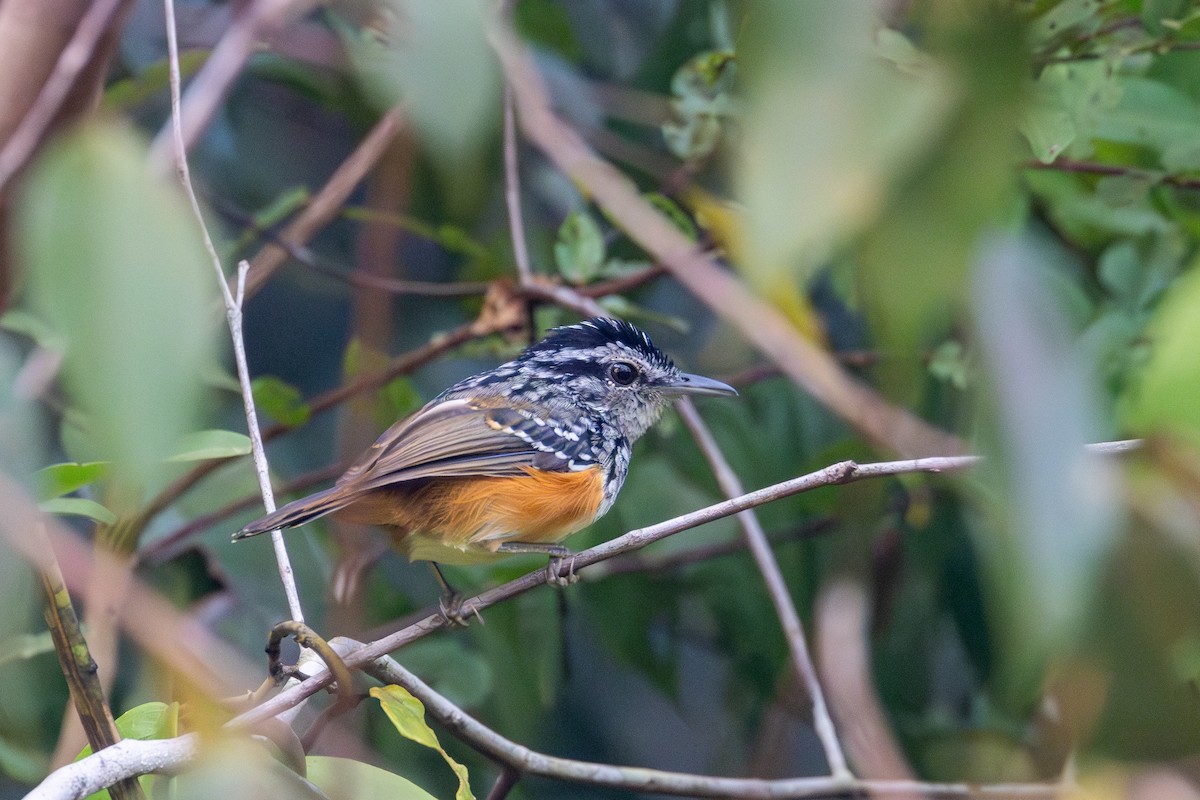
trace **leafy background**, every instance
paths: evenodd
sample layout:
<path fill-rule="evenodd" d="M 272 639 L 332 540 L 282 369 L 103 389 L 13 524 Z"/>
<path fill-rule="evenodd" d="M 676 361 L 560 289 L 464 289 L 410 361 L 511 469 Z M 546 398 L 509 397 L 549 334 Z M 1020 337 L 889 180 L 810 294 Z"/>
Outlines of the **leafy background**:
<path fill-rule="evenodd" d="M 1184 0 L 1035 0 L 881 3 L 519 0 L 513 14 L 563 117 L 699 245 L 722 254 L 734 275 L 863 381 L 989 460 L 959 477 L 908 476 L 803 494 L 759 509 L 794 598 L 819 638 L 827 587 L 854 584 L 870 597 L 870 673 L 891 730 L 916 774 L 931 781 L 1053 780 L 1070 756 L 1083 786 L 1130 797 L 1162 770 L 1196 780 L 1200 737 L 1200 506 L 1200 281 L 1193 266 L 1200 234 L 1200 11 Z M 226 264 L 273 244 L 391 104 L 400 102 L 406 122 L 363 185 L 246 305 L 246 342 L 264 421 L 292 429 L 269 446 L 277 485 L 344 461 L 450 382 L 513 355 L 542 329 L 578 318 L 548 303 L 530 306 L 532 329 L 476 338 L 328 412 L 312 400 L 478 317 L 485 285 L 515 277 L 502 159 L 503 76 L 488 44 L 481 3 L 335 2 L 292 23 L 247 65 L 191 156 L 207 214 Z M 52 136 L 6 196 L 4 315 L 0 320 L 0 464 L 81 533 L 203 625 L 256 659 L 269 626 L 287 614 L 268 545 L 228 538 L 257 508 L 207 517 L 256 493 L 238 397 L 203 249 L 178 192 L 147 170 L 147 145 L 168 114 L 162 9 L 138 1 L 124 24 L 98 108 Z M 823 773 L 824 764 L 772 605 L 729 519 L 681 534 L 634 558 L 599 566 L 562 594 L 544 588 L 486 612 L 486 624 L 440 633 L 399 651 L 399 660 L 506 737 L 559 755 L 704 773 L 771 777 Z M 601 302 L 642 325 L 686 368 L 737 382 L 743 396 L 700 408 L 742 483 L 753 489 L 846 459 L 892 458 L 778 372 L 733 324 L 659 273 Z M 69 698 L 43 625 L 34 573 L 8 552 L 0 561 L 0 795 L 19 796 L 50 769 Z M 535 272 L 579 289 L 655 270 L 654 261 L 533 146 L 520 146 L 520 194 Z M 375 540 L 324 521 L 288 535 L 308 622 L 327 634 L 383 631 L 435 601 L 438 590 L 424 567 L 385 553 L 355 604 L 330 604 L 327 589 L 341 552 Z M 673 413 L 639 445 L 625 490 L 611 514 L 569 542 L 577 549 L 722 499 L 710 471 Z M 315 752 L 357 758 L 447 797 L 458 784 L 439 754 L 412 746 L 370 700 L 324 735 Z M 115 713 L 189 697 L 186 680 L 115 633 L 102 608 L 86 608 L 89 635 L 106 641 Z M 175 788 L 184 794 L 285 792 L 242 753 L 219 751 Z M 232 12 L 224 2 L 180 6 L 185 74 L 204 64 Z M 462 591 L 481 590 L 540 565 L 520 559 L 450 571 Z M 495 768 L 445 733 L 440 741 L 485 793 Z M 1145 435 L 1136 457 L 1086 459 L 1083 442 Z M 230 458 L 191 489 L 146 513 L 167 486 L 214 458 Z M 527 779 L 513 796 L 623 795 Z M 379 279 L 433 283 L 454 293 L 384 292 Z"/>

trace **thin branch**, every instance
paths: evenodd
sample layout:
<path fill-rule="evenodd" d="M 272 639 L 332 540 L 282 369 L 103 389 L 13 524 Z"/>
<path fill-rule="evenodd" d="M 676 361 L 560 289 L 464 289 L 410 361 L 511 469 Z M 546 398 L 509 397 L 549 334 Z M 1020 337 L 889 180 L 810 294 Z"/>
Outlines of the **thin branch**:
<path fill-rule="evenodd" d="M 339 214 L 348 197 L 383 155 L 403 124 L 403 119 L 399 109 L 393 108 L 384 114 L 350 156 L 341 163 L 325 184 L 298 215 L 280 234 L 283 239 L 294 244 L 306 243 L 320 229 Z M 251 270 L 247 282 L 247 296 L 253 296 L 274 272 L 286 262 L 289 254 L 282 247 L 271 245 L 264 248 L 251 261 Z"/>
<path fill-rule="evenodd" d="M 97 664 L 91 654 L 70 594 L 44 528 L 39 526 L 35 531 L 35 536 L 48 554 L 47 563 L 39 572 L 45 598 L 45 617 L 52 636 L 60 665 L 67 682 L 76 713 L 94 753 L 120 742 L 121 738 L 115 727 L 113 716 L 97 671 Z M 126 778 L 113 785 L 112 793 L 115 799 L 140 798 L 144 796 L 136 780 Z"/>
<path fill-rule="evenodd" d="M 236 17 L 190 85 L 185 99 L 174 119 L 160 131 L 151 146 L 150 161 L 155 168 L 164 173 L 185 154 L 189 151 L 212 119 L 232 84 L 263 40 L 269 38 L 290 19 L 301 16 L 317 4 L 314 0 L 253 0 Z"/>
<path fill-rule="evenodd" d="M 533 276 L 526 243 L 520 200 L 520 189 L 514 116 L 515 112 L 511 88 L 506 86 L 504 97 L 503 147 L 504 151 L 505 183 L 505 193 L 512 243 L 519 281 L 522 286 L 529 284 Z"/>
<path fill-rule="evenodd" d="M 87 10 L 61 54 L 50 76 L 44 85 L 34 104 L 0 151 L 0 193 L 27 162 L 58 113 L 80 74 L 91 58 L 117 12 L 126 0 L 96 0 Z"/>
<path fill-rule="evenodd" d="M 708 522 L 734 515 L 741 511 L 818 488 L 851 483 L 866 479 L 916 473 L 938 474 L 965 470 L 979 463 L 981 456 L 945 456 L 863 464 L 846 461 L 666 520 L 653 525 L 637 529 L 574 555 L 570 567 L 577 572 L 621 554 L 637 551 L 657 541 Z M 347 666 L 354 669 L 446 626 L 444 614 L 434 612 L 389 635 L 367 644 L 363 649 L 345 657 Z M 319 691 L 332 681 L 326 671 L 240 715 L 230 724 L 241 727 L 272 717 Z M 540 568 L 462 602 L 463 611 L 480 611 L 545 584 L 547 580 L 546 568 Z M 1141 447 L 1141 440 L 1125 440 L 1088 445 L 1086 450 L 1097 455 L 1115 455 L 1129 452 Z"/>
<path fill-rule="evenodd" d="M 175 772 L 195 759 L 200 751 L 200 734 L 192 733 L 177 738 L 146 741 L 135 739 L 127 739 L 83 759 L 53 771 L 36 787 L 25 796 L 24 800 L 78 800 L 122 780 L 143 774 Z"/>
<path fill-rule="evenodd" d="M 784 633 L 793 664 L 807 691 L 812 704 L 813 726 L 824 752 L 831 773 L 835 778 L 852 777 L 834 727 L 807 643 L 803 626 L 779 566 L 762 527 L 753 511 L 746 510 L 737 514 L 746 543 L 760 572 Z M 676 408 L 708 462 L 722 491 L 728 498 L 744 494 L 744 489 L 690 399 L 683 398 L 676 402 Z"/>
<path fill-rule="evenodd" d="M 268 514 L 276 510 L 266 456 L 254 402 L 242 331 L 242 305 L 244 300 L 246 276 L 250 268 L 245 260 L 238 264 L 236 293 L 231 293 L 217 252 L 210 235 L 192 185 L 182 126 L 178 50 L 173 0 L 164 0 L 167 37 L 172 117 L 171 126 L 175 141 L 176 170 L 202 234 L 224 302 L 251 445 L 252 454 L 264 505 Z M 275 530 L 272 537 L 277 564 L 292 620 L 301 623 L 304 619 L 292 568 L 281 531 Z"/>
<path fill-rule="evenodd" d="M 554 113 L 547 90 L 526 48 L 505 19 L 495 16 L 488 32 L 516 101 L 518 120 L 527 137 L 565 174 L 583 189 L 628 236 L 671 272 L 690 292 L 738 328 L 745 338 L 777 363 L 798 384 L 865 435 L 870 441 L 905 455 L 962 452 L 963 444 L 957 437 L 937 429 L 903 409 L 892 405 L 870 387 L 847 374 L 827 352 L 803 337 L 781 311 L 754 295 L 744 284 L 714 260 L 699 252 L 691 241 L 641 196 L 630 180 L 593 152 L 579 134 Z"/>
<path fill-rule="evenodd" d="M 391 658 L 381 657 L 363 666 L 364 671 L 384 683 L 401 685 L 423 703 L 427 712 L 463 741 L 480 752 L 521 773 L 586 785 L 610 787 L 649 793 L 701 797 L 727 797 L 769 800 L 776 798 L 826 798 L 851 794 L 888 795 L 917 793 L 935 797 L 1055 797 L 1062 787 L 1056 784 L 1027 783 L 982 786 L 963 783 L 931 783 L 907 780 L 858 781 L 848 774 L 820 777 L 778 779 L 726 778 L 582 761 L 540 753 L 510 740 L 476 720 Z M 350 640 L 338 639 L 333 642 L 341 649 L 355 646 Z"/>
<path fill-rule="evenodd" d="M 1026 169 L 1067 172 L 1108 176 L 1126 176 L 1140 178 L 1152 182 L 1184 189 L 1200 189 L 1200 178 L 1189 178 L 1136 167 L 1083 161 L 1060 157 L 1049 163 L 1035 160 L 1027 161 L 1020 166 Z"/>

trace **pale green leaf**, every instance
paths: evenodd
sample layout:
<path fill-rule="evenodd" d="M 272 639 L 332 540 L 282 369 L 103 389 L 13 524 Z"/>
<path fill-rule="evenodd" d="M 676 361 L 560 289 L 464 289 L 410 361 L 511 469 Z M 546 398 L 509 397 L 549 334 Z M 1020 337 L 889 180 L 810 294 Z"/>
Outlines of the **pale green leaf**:
<path fill-rule="evenodd" d="M 559 228 L 557 241 L 554 246 L 554 258 L 559 271 L 567 281 L 579 285 L 587 284 L 598 276 L 606 255 L 606 249 L 602 233 L 594 218 L 585 211 L 576 210 L 569 213 Z"/>
<path fill-rule="evenodd" d="M 370 695 L 379 701 L 385 713 L 396 728 L 403 736 L 439 752 L 459 779 L 459 788 L 456 794 L 456 800 L 473 800 L 474 796 L 470 788 L 466 767 L 454 760 L 441 746 L 436 735 L 425 721 L 425 710 L 423 704 L 403 687 L 396 685 L 391 685 L 384 687 L 374 687 L 370 689 Z"/>
<path fill-rule="evenodd" d="M 308 756 L 306 760 L 307 766 L 307 779 L 330 796 L 345 800 L 375 800 L 382 797 L 391 800 L 435 800 L 434 796 L 405 778 L 375 766 L 351 759 L 328 756 Z"/>
<path fill-rule="evenodd" d="M 116 523 L 118 518 L 114 513 L 99 503 L 85 498 L 59 497 L 43 501 L 38 504 L 40 510 L 47 513 L 68 515 L 85 517 L 106 525 L 112 525 Z"/>
<path fill-rule="evenodd" d="M 274 376 L 259 376 L 252 381 L 252 393 L 257 409 L 284 425 L 295 427 L 307 422 L 311 413 L 310 407 L 304 402 L 303 395 L 298 388 Z"/>
<path fill-rule="evenodd" d="M 107 475 L 111 467 L 110 462 L 95 462 L 81 463 L 68 462 L 48 466 L 35 473 L 34 478 L 37 495 L 41 501 L 69 494 Z"/>
<path fill-rule="evenodd" d="M 251 444 L 248 436 L 238 432 L 216 429 L 209 429 L 186 434 L 179 442 L 175 451 L 167 460 L 171 462 L 188 462 L 240 456 L 250 454 Z"/>
<path fill-rule="evenodd" d="M 97 122 L 56 141 L 30 169 L 16 212 L 16 239 L 25 270 L 32 310 L 66 338 L 62 376 L 69 403 L 87 416 L 94 460 L 112 460 L 115 473 L 136 488 L 150 484 L 182 433 L 195 429 L 204 369 L 214 361 L 215 281 L 195 223 L 176 185 L 149 171 L 144 144 L 129 129 Z"/>

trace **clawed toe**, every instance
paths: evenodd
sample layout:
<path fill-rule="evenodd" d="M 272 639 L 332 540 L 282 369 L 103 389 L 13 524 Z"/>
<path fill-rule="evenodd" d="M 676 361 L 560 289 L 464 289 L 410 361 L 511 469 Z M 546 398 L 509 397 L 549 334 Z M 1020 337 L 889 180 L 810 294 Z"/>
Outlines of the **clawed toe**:
<path fill-rule="evenodd" d="M 565 588 L 578 581 L 578 576 L 575 572 L 575 555 L 571 554 L 564 557 L 555 556 L 550 558 L 547 568 L 547 583 L 561 588 Z M 567 571 L 563 575 L 563 567 L 565 563 Z"/>
<path fill-rule="evenodd" d="M 467 627 L 472 616 L 482 624 L 485 622 L 473 603 L 469 604 L 465 603 L 465 599 L 461 594 L 455 593 L 442 594 L 439 600 L 439 612 L 448 625 L 455 627 Z"/>

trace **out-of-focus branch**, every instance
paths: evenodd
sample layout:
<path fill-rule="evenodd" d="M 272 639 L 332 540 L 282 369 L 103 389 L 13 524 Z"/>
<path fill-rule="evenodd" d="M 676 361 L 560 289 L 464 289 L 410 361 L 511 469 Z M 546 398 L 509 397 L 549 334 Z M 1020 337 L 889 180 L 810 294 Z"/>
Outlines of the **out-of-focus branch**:
<path fill-rule="evenodd" d="M 564 173 L 580 186 L 624 232 L 663 265 L 682 284 L 717 313 L 737 327 L 744 337 L 776 362 L 796 382 L 876 444 L 905 455 L 961 452 L 962 444 L 958 438 L 934 428 L 903 409 L 891 405 L 870 388 L 848 375 L 832 356 L 803 337 L 779 310 L 754 295 L 743 283 L 701 252 L 668 220 L 643 199 L 630 180 L 593 153 L 581 136 L 553 112 L 548 93 L 532 60 L 510 25 L 498 15 L 492 21 L 489 34 L 515 98 L 519 122 L 527 137 Z"/>
<path fill-rule="evenodd" d="M 1104 176 L 1128 176 L 1142 178 L 1149 182 L 1187 189 L 1200 189 L 1200 179 L 1167 174 L 1132 166 L 1084 161 L 1061 157 L 1051 162 L 1045 162 L 1034 160 L 1026 162 L 1022 165 L 1025 169 L 1068 172 Z"/>
<path fill-rule="evenodd" d="M 232 84 L 258 47 L 289 21 L 305 14 L 316 5 L 315 0 L 252 0 L 234 20 L 190 85 L 179 112 L 180 128 L 176 134 L 170 121 L 156 136 L 151 148 L 150 158 L 151 166 L 164 174 L 175 164 L 180 154 L 189 151 L 212 119 Z"/>
<path fill-rule="evenodd" d="M 391 109 L 383 115 L 353 153 L 342 162 L 322 188 L 296 217 L 280 234 L 283 239 L 296 244 L 306 242 L 321 228 L 336 216 L 354 189 L 383 155 L 403 123 L 399 109 Z M 252 259 L 246 286 L 247 297 L 255 294 L 273 273 L 286 262 L 289 253 L 283 248 L 273 244 L 265 247 Z"/>
<path fill-rule="evenodd" d="M 62 109 L 67 97 L 76 86 L 80 75 L 95 55 L 106 33 L 114 27 L 114 21 L 130 4 L 129 0 L 96 0 L 85 12 L 74 32 L 59 56 L 53 70 L 37 95 L 37 99 L 9 136 L 4 136 L 5 130 L 0 126 L 0 140 L 4 143 L 0 153 L 0 193 L 11 179 L 27 162 Z M 39 76 L 26 63 L 10 65 L 12 77 L 5 80 L 36 80 Z M 12 37 L 2 37 L 11 52 L 21 48 Z M 19 7 L 11 13 L 20 14 L 22 3 L 5 4 Z M 17 109 L 10 109 L 0 114 L 12 113 Z M 0 56 L 0 66 L 5 62 Z"/>
<path fill-rule="evenodd" d="M 821 592 L 816 611 L 817 649 L 824 683 L 828 691 L 831 710 L 837 719 L 847 750 L 860 776 L 877 779 L 912 779 L 913 774 L 893 737 L 873 686 L 868 643 L 869 606 L 861 588 L 842 581 L 828 587 Z M 919 800 L 919 793 L 913 792 L 911 800 Z"/>
<path fill-rule="evenodd" d="M 238 266 L 236 292 L 230 292 L 220 259 L 209 232 L 192 185 L 182 124 L 179 56 L 174 13 L 174 0 L 164 0 L 172 116 L 171 124 L 175 145 L 176 170 L 204 240 L 222 296 L 234 352 L 236 369 L 242 396 L 252 455 L 264 505 L 269 514 L 276 509 L 265 450 L 256 412 L 242 333 L 242 310 L 249 264 L 243 260 Z M 278 568 L 292 620 L 303 623 L 304 619 L 294 575 L 281 531 L 272 531 L 272 540 Z"/>
<path fill-rule="evenodd" d="M 506 87 L 504 97 L 504 120 L 503 127 L 505 179 L 505 195 L 513 249 L 519 281 L 522 286 L 527 285 L 531 280 L 533 274 L 525 238 L 523 219 L 520 202 L 520 189 L 514 105 L 511 88 Z"/>
<path fill-rule="evenodd" d="M 763 580 L 782 627 L 793 664 L 807 691 L 812 707 L 814 729 L 821 743 L 831 774 L 836 777 L 852 776 L 840 745 L 808 647 L 803 626 L 781 571 L 762 527 L 753 511 L 746 510 L 737 514 L 745 540 Z M 723 493 L 732 498 L 744 494 L 744 489 L 690 399 L 684 398 L 676 402 L 676 408 L 709 464 Z"/>

